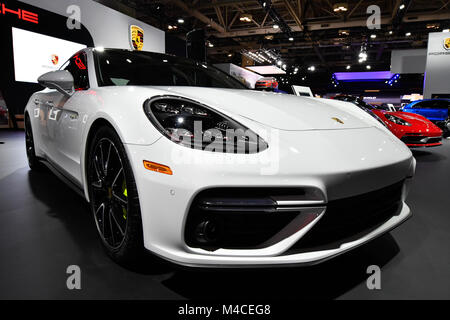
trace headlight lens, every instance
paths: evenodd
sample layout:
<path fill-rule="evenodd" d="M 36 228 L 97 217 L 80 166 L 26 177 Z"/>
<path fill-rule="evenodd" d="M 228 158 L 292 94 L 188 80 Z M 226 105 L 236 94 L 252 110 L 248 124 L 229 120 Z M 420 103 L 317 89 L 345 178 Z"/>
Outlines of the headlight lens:
<path fill-rule="evenodd" d="M 186 98 L 170 96 L 162 96 L 147 100 L 144 104 L 144 110 L 148 118 L 162 134 L 176 143 L 187 147 L 206 151 L 231 153 L 248 154 L 260 152 L 268 148 L 268 144 L 260 137 L 252 131 L 236 121 L 204 105 Z"/>
<path fill-rule="evenodd" d="M 386 113 L 385 116 L 388 120 L 398 125 L 409 126 L 411 126 L 411 124 L 405 120 L 398 117 L 394 115 Z"/>

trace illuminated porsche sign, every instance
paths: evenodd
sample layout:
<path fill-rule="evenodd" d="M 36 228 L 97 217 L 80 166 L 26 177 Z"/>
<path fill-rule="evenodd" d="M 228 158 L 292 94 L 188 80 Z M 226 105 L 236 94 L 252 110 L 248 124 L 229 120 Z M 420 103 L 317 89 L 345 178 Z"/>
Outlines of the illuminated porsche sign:
<path fill-rule="evenodd" d="M 444 40 L 444 47 L 446 50 L 450 50 L 450 37 L 445 39 Z"/>
<path fill-rule="evenodd" d="M 132 25 L 130 27 L 130 39 L 132 48 L 135 50 L 141 51 L 143 49 L 144 43 L 144 30 L 138 26 Z"/>
<path fill-rule="evenodd" d="M 8 8 L 5 3 L 0 3 L 0 16 L 12 15 L 16 15 L 19 20 L 21 20 L 37 24 L 39 23 L 39 18 L 38 14 L 24 10 L 20 8 L 14 9 Z"/>

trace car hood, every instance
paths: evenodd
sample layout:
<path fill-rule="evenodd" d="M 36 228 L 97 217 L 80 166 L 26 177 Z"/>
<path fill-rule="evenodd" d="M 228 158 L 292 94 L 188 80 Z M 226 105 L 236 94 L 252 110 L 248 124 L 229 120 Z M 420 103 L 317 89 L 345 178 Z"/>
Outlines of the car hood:
<path fill-rule="evenodd" d="M 186 97 L 209 106 L 228 115 L 242 117 L 273 128 L 296 131 L 305 130 L 329 130 L 346 129 L 365 128 L 374 126 L 369 116 L 354 106 L 346 102 L 306 97 L 277 93 L 247 90 L 187 87 L 167 87 L 163 89 L 167 94 Z"/>

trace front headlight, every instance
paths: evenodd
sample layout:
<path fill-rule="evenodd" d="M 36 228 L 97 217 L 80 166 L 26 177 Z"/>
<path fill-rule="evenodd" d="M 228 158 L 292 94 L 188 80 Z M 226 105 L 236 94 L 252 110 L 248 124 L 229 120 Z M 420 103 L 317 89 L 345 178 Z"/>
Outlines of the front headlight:
<path fill-rule="evenodd" d="M 234 120 L 204 105 L 186 98 L 171 96 L 161 96 L 147 100 L 144 104 L 144 110 L 148 118 L 153 124 L 162 134 L 176 143 L 187 147 L 206 151 L 247 154 L 260 152 L 268 148 L 268 144 L 264 140 L 251 130 Z"/>
<path fill-rule="evenodd" d="M 411 124 L 403 119 L 400 118 L 391 114 L 386 113 L 385 116 L 388 120 L 398 125 L 409 126 L 411 126 Z"/>

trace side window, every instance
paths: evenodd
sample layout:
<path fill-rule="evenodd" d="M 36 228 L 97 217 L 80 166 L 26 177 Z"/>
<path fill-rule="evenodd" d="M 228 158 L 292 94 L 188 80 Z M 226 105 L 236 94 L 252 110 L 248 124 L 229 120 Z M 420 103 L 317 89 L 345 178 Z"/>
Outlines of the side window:
<path fill-rule="evenodd" d="M 420 102 L 415 104 L 412 106 L 412 109 L 418 109 L 422 108 L 423 102 L 421 104 Z"/>
<path fill-rule="evenodd" d="M 85 90 L 89 89 L 89 79 L 88 74 L 86 54 L 82 52 L 75 55 L 69 60 L 67 66 L 63 69 L 69 71 L 72 75 L 74 79 L 74 86 L 77 91 Z"/>

